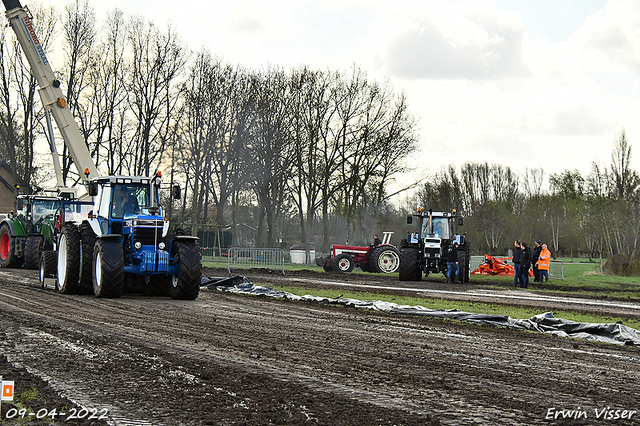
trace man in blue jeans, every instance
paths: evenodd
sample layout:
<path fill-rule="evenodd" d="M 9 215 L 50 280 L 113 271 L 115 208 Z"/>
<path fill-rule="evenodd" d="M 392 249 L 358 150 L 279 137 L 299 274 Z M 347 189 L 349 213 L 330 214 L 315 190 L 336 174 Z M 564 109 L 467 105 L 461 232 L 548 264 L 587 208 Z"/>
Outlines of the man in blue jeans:
<path fill-rule="evenodd" d="M 458 281 L 459 270 L 458 259 L 458 244 L 456 241 L 454 244 L 450 244 L 448 248 L 447 259 L 447 282 L 452 282 L 454 283 Z M 455 276 L 451 275 L 455 269 Z"/>
<path fill-rule="evenodd" d="M 518 285 L 518 280 L 521 274 L 520 261 L 522 250 L 520 243 L 517 239 L 514 243 L 515 250 L 514 251 L 512 261 L 514 265 L 514 286 L 517 287 Z"/>

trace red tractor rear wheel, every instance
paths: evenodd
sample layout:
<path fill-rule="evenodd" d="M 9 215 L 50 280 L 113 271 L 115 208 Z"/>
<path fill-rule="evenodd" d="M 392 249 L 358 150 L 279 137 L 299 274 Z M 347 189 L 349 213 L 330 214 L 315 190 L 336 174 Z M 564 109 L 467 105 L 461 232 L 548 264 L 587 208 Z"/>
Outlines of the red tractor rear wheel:
<path fill-rule="evenodd" d="M 393 273 L 398 271 L 400 264 L 400 253 L 394 246 L 382 246 L 374 249 L 371 253 L 369 265 L 372 272 L 385 273 Z"/>

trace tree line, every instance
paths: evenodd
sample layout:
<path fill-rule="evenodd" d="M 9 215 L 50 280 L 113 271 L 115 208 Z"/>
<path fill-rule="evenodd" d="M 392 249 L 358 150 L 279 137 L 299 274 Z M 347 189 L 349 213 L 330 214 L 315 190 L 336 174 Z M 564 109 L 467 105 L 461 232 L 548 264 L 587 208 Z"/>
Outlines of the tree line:
<path fill-rule="evenodd" d="M 183 184 L 185 195 L 180 203 L 169 203 L 168 212 L 172 219 L 183 224 L 213 224 L 219 228 L 230 229 L 237 235 L 236 243 L 271 247 L 282 241 L 314 242 L 326 250 L 334 240 L 363 240 L 370 234 L 374 219 L 391 209 L 388 203 L 389 184 L 405 169 L 406 158 L 415 151 L 418 138 L 417 123 L 409 110 L 404 93 L 398 93 L 389 83 L 372 80 L 355 64 L 350 70 L 318 70 L 303 66 L 288 71 L 276 66 L 255 70 L 222 61 L 206 49 L 190 52 L 172 26 L 162 28 L 141 17 L 127 18 L 116 8 L 99 27 L 93 9 L 87 0 L 75 0 L 67 5 L 60 16 L 54 8 L 32 7 L 36 29 L 48 52 L 60 36 L 64 63 L 56 69 L 66 91 L 66 98 L 99 171 L 107 175 L 148 175 L 162 169 L 169 170 L 169 181 Z M 7 162 L 20 177 L 36 186 L 43 186 L 49 169 L 37 155 L 33 145 L 45 135 L 44 112 L 37 95 L 37 86 L 10 29 L 4 26 L 0 35 L 0 160 Z M 62 160 L 63 178 L 67 185 L 77 184 L 82 178 L 75 173 L 68 150 L 58 138 Z"/>
<path fill-rule="evenodd" d="M 467 162 L 457 168 L 452 165 L 438 173 L 421 188 L 414 202 L 427 208 L 434 206 L 447 210 L 455 209 L 467 218 L 464 229 L 475 248 L 475 254 L 506 255 L 516 239 L 531 243 L 537 239 L 545 241 L 555 256 L 584 256 L 590 259 L 611 259 L 608 265 L 614 273 L 640 273 L 638 266 L 640 235 L 640 174 L 630 166 L 632 148 L 624 128 L 615 136 L 609 163 L 592 163 L 588 174 L 584 175 L 577 170 L 566 170 L 560 173 L 551 173 L 548 177 L 548 186 L 544 185 L 545 173 L 541 168 L 530 168 L 517 175 L 510 167 L 497 164 Z"/>

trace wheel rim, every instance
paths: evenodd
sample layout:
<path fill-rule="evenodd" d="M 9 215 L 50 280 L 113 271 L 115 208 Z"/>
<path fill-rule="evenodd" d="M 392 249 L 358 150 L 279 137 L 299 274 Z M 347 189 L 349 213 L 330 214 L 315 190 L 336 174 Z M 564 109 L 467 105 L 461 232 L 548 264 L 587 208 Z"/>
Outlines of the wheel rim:
<path fill-rule="evenodd" d="M 10 239 L 8 233 L 4 232 L 0 238 L 0 257 L 2 260 L 6 260 L 8 258 L 10 250 Z"/>
<path fill-rule="evenodd" d="M 83 255 L 83 246 L 82 239 L 80 239 L 79 244 L 79 273 L 78 278 L 79 276 L 79 283 L 81 282 L 83 275 L 83 268 L 84 264 Z"/>
<path fill-rule="evenodd" d="M 172 285 L 174 289 L 178 287 L 179 279 L 180 278 L 176 275 L 173 275 L 171 276 L 172 280 Z"/>
<path fill-rule="evenodd" d="M 341 259 L 338 263 L 338 266 L 341 271 L 345 271 L 349 270 L 351 263 L 348 259 L 344 258 L 345 259 Z"/>
<path fill-rule="evenodd" d="M 95 260 L 95 279 L 96 287 L 95 291 L 96 295 L 100 292 L 102 285 L 102 265 L 103 253 L 99 251 L 96 255 Z"/>
<path fill-rule="evenodd" d="M 175 257 L 177 261 L 179 266 L 178 269 L 178 274 L 176 275 L 171 275 L 171 278 L 172 286 L 175 290 L 178 286 L 179 284 L 180 262 L 180 246 L 177 246 L 178 250 L 176 252 Z"/>
<path fill-rule="evenodd" d="M 391 250 L 386 250 L 388 251 L 383 252 L 379 258 L 378 264 L 381 271 L 385 273 L 390 273 L 396 271 L 399 265 L 400 260 L 398 254 Z"/>
<path fill-rule="evenodd" d="M 45 270 L 45 261 L 44 256 L 42 256 L 40 264 L 39 273 L 40 282 L 43 287 L 44 287 L 45 273 L 44 268 Z"/>
<path fill-rule="evenodd" d="M 66 278 L 67 243 L 65 233 L 60 236 L 59 246 L 58 265 L 57 264 L 58 270 L 58 274 L 57 287 L 59 291 L 62 287 L 62 283 L 64 283 Z"/>

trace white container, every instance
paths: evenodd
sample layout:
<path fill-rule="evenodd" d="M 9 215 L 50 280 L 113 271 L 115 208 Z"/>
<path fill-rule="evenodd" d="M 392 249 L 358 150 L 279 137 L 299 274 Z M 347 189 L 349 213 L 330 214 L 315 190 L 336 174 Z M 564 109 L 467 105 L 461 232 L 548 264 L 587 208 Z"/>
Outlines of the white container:
<path fill-rule="evenodd" d="M 306 248 L 304 244 L 299 244 L 290 247 L 290 260 L 292 264 L 304 264 L 311 263 L 307 261 Z M 315 248 L 311 243 L 309 246 L 310 251 L 310 255 L 312 258 L 315 257 Z"/>

